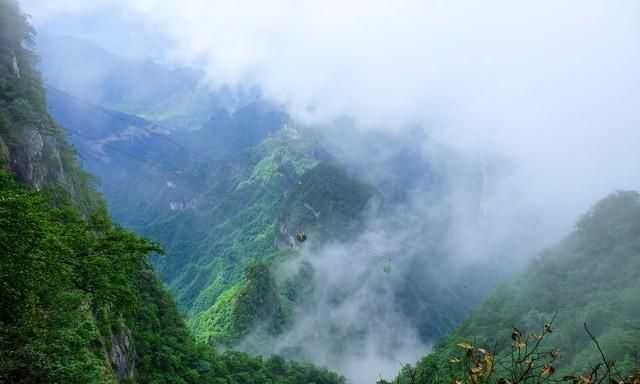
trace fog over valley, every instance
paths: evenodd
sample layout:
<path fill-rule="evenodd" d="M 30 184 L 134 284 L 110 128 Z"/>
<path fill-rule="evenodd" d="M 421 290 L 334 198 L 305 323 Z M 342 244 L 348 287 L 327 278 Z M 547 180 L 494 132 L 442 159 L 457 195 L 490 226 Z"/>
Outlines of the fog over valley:
<path fill-rule="evenodd" d="M 625 383 L 638 379 L 640 330 L 640 252 L 640 168 L 636 166 L 640 149 L 640 3 L 631 1 L 401 1 L 185 0 L 178 2 L 154 0 L 0 0 L 0 50 L 3 67 L 0 76 L 0 212 L 14 221 L 0 220 L 0 235 L 6 251 L 3 296 L 17 315 L 0 317 L 0 382 L 190 383 L 527 384 L 564 380 L 576 384 Z M 47 285 L 38 285 L 40 266 L 53 272 Z M 60 320 L 40 320 L 38 313 L 54 313 Z M 29 236 L 52 240 L 36 246 Z M 48 348 L 44 333 L 62 352 Z M 33 346 L 16 348 L 22 338 Z M 30 259 L 43 254 L 45 264 Z"/>

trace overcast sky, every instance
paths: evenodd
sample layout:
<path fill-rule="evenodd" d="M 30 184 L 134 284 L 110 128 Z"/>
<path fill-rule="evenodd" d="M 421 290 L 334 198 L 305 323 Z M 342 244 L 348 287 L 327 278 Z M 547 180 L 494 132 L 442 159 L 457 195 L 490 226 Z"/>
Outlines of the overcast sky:
<path fill-rule="evenodd" d="M 139 52 L 206 69 L 211 85 L 249 81 L 259 85 L 267 97 L 287 106 L 295 118 L 320 124 L 345 115 L 355 120 L 360 128 L 402 131 L 406 125 L 420 125 L 438 140 L 471 156 L 481 153 L 497 154 L 513 161 L 518 170 L 501 193 L 508 195 L 517 193 L 533 207 L 558 213 L 565 226 L 598 198 L 615 189 L 640 188 L 640 114 L 640 2 L 607 0 L 523 1 L 328 0 L 311 2 L 295 0 L 198 0 L 169 1 L 151 0 L 24 0 L 24 7 L 33 17 L 33 23 L 49 32 L 84 34 L 114 51 L 121 43 L 121 53 Z"/>

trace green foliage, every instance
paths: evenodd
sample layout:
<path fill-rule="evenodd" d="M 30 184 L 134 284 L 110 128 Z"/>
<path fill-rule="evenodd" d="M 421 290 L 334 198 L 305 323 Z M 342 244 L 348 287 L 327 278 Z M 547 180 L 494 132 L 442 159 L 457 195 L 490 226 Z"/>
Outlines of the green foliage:
<path fill-rule="evenodd" d="M 23 190 L 4 172 L 0 172 L 0 279 L 0 306 L 4 309 L 0 314 L 0 379 L 15 383 L 44 382 L 96 382 L 108 380 L 111 374 L 110 366 L 97 346 L 104 343 L 93 315 L 98 308 L 108 305 L 118 312 L 132 313 L 139 304 L 132 282 L 137 270 L 146 263 L 145 257 L 148 252 L 159 250 L 151 243 L 112 225 L 105 211 L 97 211 L 87 223 L 71 208 L 51 208 L 41 194 L 30 193 Z"/>
<path fill-rule="evenodd" d="M 103 204 L 101 199 L 94 189 L 94 179 L 81 168 L 76 159 L 76 152 L 67 142 L 65 133 L 49 116 L 45 99 L 45 93 L 40 83 L 41 76 L 35 69 L 36 56 L 32 52 L 34 30 L 27 22 L 27 17 L 20 12 L 17 2 L 13 0 L 0 0 L 0 159 L 5 160 L 20 182 L 34 189 L 44 189 L 54 204 L 63 205 L 71 203 L 86 217 Z M 19 74 L 14 71 L 14 59 L 18 69 Z"/>
<path fill-rule="evenodd" d="M 196 338 L 201 341 L 214 345 L 222 345 L 231 346 L 237 342 L 258 324 L 261 331 L 271 335 L 278 334 L 288 322 L 289 316 L 286 310 L 286 298 L 280 296 L 276 282 L 271 273 L 267 264 L 263 262 L 255 262 L 245 267 L 245 277 L 243 281 L 236 284 L 222 293 L 210 309 L 200 313 L 193 318 L 190 324 Z"/>
<path fill-rule="evenodd" d="M 624 374 L 640 367 L 639 347 L 640 343 L 640 281 L 637 277 L 640 266 L 640 195 L 636 192 L 618 191 L 600 201 L 578 221 L 575 231 L 552 249 L 544 251 L 529 266 L 519 278 L 500 287 L 446 339 L 436 346 L 433 353 L 422 360 L 417 367 L 428 371 L 444 365 L 458 348 L 456 344 L 473 339 L 473 344 L 491 346 L 497 357 L 509 355 L 512 345 L 501 341 L 499 336 L 511 334 L 514 323 L 530 329 L 538 327 L 557 310 L 555 323 L 560 331 L 552 336 L 553 345 L 560 350 L 561 356 L 555 363 L 556 369 L 569 373 L 587 371 L 602 358 L 582 326 L 586 322 L 608 356 Z"/>
<path fill-rule="evenodd" d="M 226 352 L 221 358 L 225 371 L 229 373 L 225 381 L 220 381 L 221 383 L 236 384 L 260 384 L 264 383 L 283 384 L 313 383 L 318 384 L 342 384 L 346 383 L 345 379 L 324 369 L 319 369 L 307 363 L 303 363 L 287 362 L 276 356 L 272 357 L 266 361 L 261 358 L 251 358 L 247 354 L 239 352 Z"/>
<path fill-rule="evenodd" d="M 117 183 L 105 185 L 104 189 L 116 217 L 132 228 L 159 241 L 167 251 L 167 256 L 153 259 L 154 264 L 183 309 L 190 315 L 197 338 L 204 340 L 206 335 L 220 333 L 225 305 L 215 302 L 224 292 L 243 280 L 245 267 L 256 260 L 267 260 L 280 249 L 292 246 L 289 236 L 303 226 L 311 235 L 310 244 L 319 239 L 328 240 L 347 237 L 355 231 L 353 218 L 357 218 L 372 195 L 371 189 L 354 180 L 338 168 L 322 163 L 326 156 L 310 134 L 287 125 L 260 143 L 241 152 L 224 156 L 215 162 L 204 162 L 200 159 L 187 162 L 183 178 L 175 178 L 175 188 L 164 188 L 159 182 L 139 183 L 126 190 Z M 159 177 L 154 170 L 142 168 L 134 171 L 136 179 L 155 180 Z M 252 122 L 234 122 L 239 130 Z M 188 180 L 202 181 L 195 186 L 188 184 Z M 186 202 L 190 204 L 175 206 L 175 202 Z M 229 294 L 225 294 L 223 302 L 229 302 Z M 285 299 L 281 306 L 289 306 Z"/>
<path fill-rule="evenodd" d="M 453 384 L 535 384 L 552 383 L 591 384 L 611 384 L 634 383 L 640 380 L 640 370 L 629 370 L 626 375 L 619 370 L 615 361 L 607 358 L 598 341 L 584 323 L 585 332 L 593 342 L 599 356 L 588 369 L 579 373 L 561 374 L 557 368 L 557 363 L 562 357 L 561 351 L 549 345 L 548 340 L 554 331 L 554 317 L 550 322 L 543 325 L 538 333 L 534 332 L 525 333 L 514 327 L 511 333 L 511 343 L 509 353 L 496 354 L 497 347 L 490 349 L 480 348 L 467 342 L 457 343 L 458 352 L 451 355 L 446 363 L 436 364 L 422 364 L 415 368 L 405 365 L 394 384 L 455 383 Z M 392 384 L 387 381 L 381 380 L 377 384 Z"/>
<path fill-rule="evenodd" d="M 332 373 L 306 364 L 287 363 L 276 357 L 267 360 L 238 353 L 218 354 L 208 346 L 195 344 L 172 298 L 164 289 L 147 260 L 147 254 L 162 252 L 157 245 L 112 223 L 102 200 L 93 188 L 94 179 L 79 166 L 74 149 L 68 143 L 62 129 L 49 117 L 39 74 L 34 69 L 35 57 L 30 49 L 34 32 L 14 0 L 0 0 L 0 383 L 115 383 L 121 380 L 119 363 L 135 368 L 131 383 L 297 383 L 301 382 L 344 383 L 343 379 Z M 243 306 L 253 309 L 261 308 L 257 291 L 272 283 L 267 271 L 257 265 L 246 270 L 250 279 L 240 296 Z M 115 362 L 112 357 L 115 351 L 124 351 L 123 361 Z M 241 311 L 233 316 L 240 322 L 250 321 Z M 5 164 L 12 169 L 20 186 L 6 170 Z"/>
<path fill-rule="evenodd" d="M 172 299 L 152 273 L 147 270 L 138 281 L 141 297 L 145 305 L 136 316 L 134 329 L 136 352 L 139 358 L 136 363 L 140 373 L 135 377 L 138 383 L 213 383 L 228 384 L 263 383 L 316 383 L 339 384 L 345 382 L 343 378 L 326 370 L 314 367 L 310 364 L 287 362 L 276 356 L 266 360 L 243 353 L 230 351 L 220 354 L 205 344 L 195 344 L 182 320 Z M 237 297 L 251 290 L 239 285 Z M 233 325 L 233 318 L 239 314 L 231 312 L 225 320 L 229 320 Z M 223 294 L 218 301 L 224 301 Z M 221 323 L 222 328 L 228 326 Z"/>
<path fill-rule="evenodd" d="M 231 344 L 239 338 L 241 332 L 234 322 L 235 303 L 244 286 L 243 282 L 239 282 L 219 295 L 214 305 L 206 311 L 200 313 L 192 318 L 190 322 L 190 326 L 197 340 L 213 344 Z"/>
<path fill-rule="evenodd" d="M 41 193 L 29 193 L 18 186 L 6 172 L 0 172 L 0 258 L 0 347 L 0 382 L 27 383 L 115 383 L 110 363 L 105 354 L 118 340 L 115 336 L 128 326 L 131 330 L 134 353 L 129 357 L 135 360 L 135 383 L 297 383 L 301 382 L 344 383 L 343 379 L 332 373 L 306 364 L 285 363 L 278 358 L 265 360 L 238 353 L 217 354 L 207 346 L 195 344 L 172 298 L 164 289 L 145 259 L 147 253 L 161 251 L 156 245 L 112 224 L 105 210 L 96 211 L 86 222 L 70 207 L 52 208 Z M 249 322 L 272 317 L 274 325 L 282 323 L 276 297 L 272 296 L 272 302 L 263 301 L 265 291 L 275 295 L 275 283 L 266 265 L 257 262 L 246 268 L 246 283 L 240 284 L 235 297 L 239 305 L 231 307 L 230 319 L 236 330 L 246 330 Z"/>
<path fill-rule="evenodd" d="M 320 242 L 332 239 L 346 240 L 353 236 L 357 231 L 361 230 L 361 225 L 357 220 L 363 213 L 369 200 L 374 196 L 372 188 L 349 177 L 343 170 L 327 164 L 321 163 L 306 172 L 299 178 L 299 182 L 292 188 L 286 209 L 282 209 L 279 221 L 284 223 L 286 227 L 295 230 L 299 227 L 304 227 L 308 233 L 312 230 L 316 239 L 322 239 Z"/>
<path fill-rule="evenodd" d="M 266 233 L 256 231 L 270 221 L 275 220 L 291 230 L 302 226 L 315 237 L 311 242 L 318 244 L 329 239 L 346 238 L 356 230 L 352 218 L 356 218 L 361 213 L 372 194 L 369 188 L 353 180 L 336 167 L 319 164 L 301 174 L 286 196 L 276 195 L 281 201 L 275 207 L 261 204 L 255 209 L 247 210 L 254 217 L 266 217 L 265 224 L 261 224 L 249 219 L 237 220 L 232 217 L 238 228 L 223 227 L 219 229 L 246 236 L 242 239 L 227 243 L 230 249 L 222 248 L 222 254 L 244 248 L 248 244 L 265 243 L 261 253 L 251 253 L 256 258 L 262 258 L 275 252 L 274 239 L 283 235 L 275 232 L 274 224 L 270 224 Z M 260 324 L 260 331 L 272 335 L 281 332 L 290 321 L 293 300 L 305 289 L 304 285 L 309 279 L 283 282 L 277 286 L 266 278 L 269 270 L 265 264 L 249 264 L 241 285 L 234 285 L 226 291 L 218 290 L 225 285 L 216 284 L 219 280 L 240 281 L 233 275 L 218 273 L 217 280 L 203 291 L 208 293 L 214 285 L 217 299 L 214 305 L 203 311 L 201 306 L 195 306 L 191 311 L 193 319 L 190 324 L 198 340 L 229 345 L 240 340 L 249 330 Z M 260 196 L 261 201 L 266 201 L 274 194 L 272 187 Z M 251 281 L 263 284 L 260 288 L 253 288 Z M 264 275 L 255 277 L 259 265 Z M 265 259 L 282 262 L 282 258 L 269 258 Z M 224 263 L 234 263 L 234 259 L 225 259 Z M 230 235 L 220 231 L 222 239 Z M 247 190 L 261 190 L 258 185 Z M 216 268 L 220 261 L 216 259 Z M 182 279 L 176 285 L 184 283 Z M 195 303 L 207 303 L 200 300 Z M 275 174 L 270 177 L 280 178 Z M 255 305 L 260 300 L 261 306 Z"/>

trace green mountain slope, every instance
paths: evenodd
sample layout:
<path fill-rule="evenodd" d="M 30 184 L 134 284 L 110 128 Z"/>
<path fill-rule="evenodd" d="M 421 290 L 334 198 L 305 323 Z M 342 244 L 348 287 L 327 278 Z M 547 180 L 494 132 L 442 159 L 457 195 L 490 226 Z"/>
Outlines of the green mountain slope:
<path fill-rule="evenodd" d="M 304 228 L 311 234 L 310 245 L 322 240 L 344 238 L 354 231 L 349 221 L 362 213 L 373 192 L 370 188 L 352 179 L 339 169 L 326 163 L 330 158 L 307 133 L 287 125 L 257 145 L 235 154 L 230 154 L 215 162 L 192 161 L 182 175 L 172 180 L 172 188 L 163 187 L 154 193 L 146 186 L 134 187 L 135 193 L 130 190 L 105 188 L 116 214 L 130 227 L 160 241 L 167 250 L 167 256 L 155 258 L 154 262 L 161 276 L 184 309 L 192 316 L 198 316 L 198 324 L 220 322 L 218 318 L 202 319 L 219 311 L 222 305 L 216 300 L 226 298 L 228 303 L 236 303 L 235 296 L 245 285 L 244 271 L 246 266 L 257 260 L 271 260 L 271 256 L 283 249 L 295 247 L 294 235 L 298 228 Z M 199 339 L 208 339 L 211 331 L 194 325 Z M 232 338 L 227 340 L 235 340 L 248 329 L 236 329 Z M 140 193 L 149 197 L 145 202 L 140 202 Z M 236 328 L 228 322 L 225 327 Z M 277 305 L 291 307 L 284 302 Z M 141 171 L 151 173 L 152 168 Z"/>
<path fill-rule="evenodd" d="M 447 338 L 436 347 L 434 352 L 423 359 L 417 367 L 429 377 L 450 364 L 450 358 L 458 356 L 461 350 L 459 343 L 466 342 L 495 352 L 495 360 L 509 360 L 514 347 L 511 336 L 515 326 L 527 335 L 530 331 L 542 334 L 544 324 L 552 319 L 557 311 L 552 332 L 546 336 L 541 347 L 558 349 L 561 355 L 554 363 L 554 367 L 566 372 L 590 372 L 592 367 L 602 360 L 598 350 L 584 329 L 584 322 L 597 339 L 608 359 L 615 360 L 617 368 L 622 372 L 630 372 L 640 367 L 640 226 L 640 195 L 636 192 L 616 192 L 599 202 L 577 222 L 575 231 L 554 247 L 543 252 L 529 266 L 520 277 L 501 286 Z"/>
<path fill-rule="evenodd" d="M 92 188 L 93 178 L 79 167 L 74 149 L 67 143 L 65 133 L 52 119 L 48 114 L 44 91 L 38 83 L 40 76 L 33 66 L 35 57 L 31 50 L 33 30 L 26 22 L 25 17 L 18 12 L 17 4 L 13 1 L 5 0 L 0 3 L 0 79 L 0 157 L 20 182 L 38 190 L 42 190 L 58 202 L 72 202 L 85 216 L 100 206 L 101 200 Z"/>
<path fill-rule="evenodd" d="M 295 253 L 278 253 L 296 246 L 295 234 L 301 227 L 310 235 L 306 245 L 312 250 L 334 242 L 349 244 L 364 232 L 364 211 L 382 217 L 381 210 L 392 210 L 419 178 L 434 195 L 443 193 L 442 180 L 417 174 L 429 167 L 414 153 L 393 158 L 382 173 L 391 177 L 369 177 L 384 185 L 393 184 L 393 191 L 382 196 L 378 191 L 379 184 L 360 182 L 364 164 L 345 171 L 339 160 L 325 150 L 314 130 L 297 126 L 281 111 L 265 101 L 257 101 L 235 111 L 216 110 L 201 129 L 155 133 L 148 129 L 149 123 L 134 116 L 118 115 L 126 121 L 136 125 L 135 129 L 122 121 L 57 97 L 49 97 L 57 100 L 53 112 L 74 130 L 96 140 L 76 135 L 74 139 L 88 168 L 100 176 L 104 193 L 114 217 L 128 228 L 159 241 L 167 255 L 151 259 L 160 276 L 189 318 L 188 322 L 198 340 L 232 344 L 251 330 L 235 325 L 268 324 L 264 329 L 282 329 L 296 322 L 291 317 L 305 298 L 301 293 L 309 289 L 298 282 L 284 281 L 273 272 L 282 261 L 295 257 Z M 416 325 L 421 341 L 428 343 L 452 329 L 465 314 L 473 299 L 461 285 L 448 288 L 440 272 L 429 266 L 441 255 L 433 245 L 446 227 L 446 223 L 436 221 L 428 226 L 430 235 L 410 240 L 414 247 L 395 250 L 385 257 L 377 255 L 370 261 L 372 272 L 381 270 L 395 258 L 414 257 L 413 268 L 393 268 L 392 280 L 398 306 L 389 310 L 399 310 Z M 276 282 L 277 300 L 274 304 L 282 314 L 282 324 L 272 324 L 270 319 L 253 316 L 253 321 L 235 323 L 228 321 L 230 314 L 247 312 L 247 308 L 238 307 L 238 295 L 246 284 L 245 267 L 260 259 L 266 261 Z M 378 253 L 395 240 L 383 237 L 383 244 L 364 251 Z M 398 222 L 379 232 L 401 232 L 406 223 Z M 317 277 L 305 279 L 308 286 L 319 283 Z M 417 248 L 429 249 L 427 260 Z M 373 197 L 375 209 L 367 211 Z"/>
<path fill-rule="evenodd" d="M 218 297 L 229 288 L 238 293 L 238 286 L 245 284 L 244 269 L 255 260 L 268 259 L 280 250 L 295 246 L 294 234 L 301 226 L 311 233 L 309 244 L 345 239 L 355 232 L 354 219 L 358 219 L 374 191 L 333 165 L 335 161 L 318 143 L 312 134 L 291 124 L 286 114 L 265 101 L 256 101 L 232 112 L 221 110 L 215 111 L 201 129 L 170 132 L 154 132 L 152 124 L 137 117 L 119 114 L 117 119 L 53 93 L 49 98 L 55 105 L 53 112 L 59 120 L 81 134 L 72 137 L 82 152 L 86 166 L 102 178 L 101 190 L 109 202 L 111 211 L 116 219 L 137 232 L 158 240 L 166 250 L 166 256 L 153 258 L 154 265 L 183 310 L 193 317 L 205 312 L 198 320 L 199 324 L 219 323 L 218 317 L 202 319 L 212 313 Z M 212 330 L 195 325 L 199 340 L 209 340 Z M 237 329 L 228 335 L 218 335 L 227 341 L 235 340 L 248 330 Z M 279 305 L 291 312 L 292 303 L 283 300 Z M 236 329 L 227 323 L 225 330 Z M 235 296 L 228 303 L 236 304 Z"/>
<path fill-rule="evenodd" d="M 195 345 L 172 299 L 159 282 L 145 258 L 146 254 L 157 249 L 153 244 L 112 224 L 103 209 L 96 212 L 85 222 L 71 207 L 51 208 L 43 194 L 24 191 L 2 170 L 0 176 L 0 272 L 0 304 L 3 310 L 0 316 L 0 382 L 21 383 L 100 383 L 132 382 L 139 383 L 254 383 L 273 382 L 292 383 L 305 382 L 340 383 L 344 381 L 336 375 L 304 364 L 287 363 L 277 358 L 266 360 L 232 352 L 220 355 L 208 347 Z"/>
<path fill-rule="evenodd" d="M 15 383 L 292 383 L 306 382 L 343 383 L 343 379 L 332 373 L 304 364 L 288 363 L 276 357 L 266 360 L 232 352 L 220 355 L 210 348 L 194 342 L 172 297 L 166 292 L 147 260 L 148 253 L 161 251 L 157 245 L 112 223 L 100 195 L 93 189 L 93 178 L 78 165 L 75 152 L 66 140 L 63 130 L 53 122 L 48 113 L 43 90 L 37 81 L 39 75 L 33 68 L 34 57 L 28 46 L 34 33 L 14 0 L 0 0 L 0 309 L 0 382 Z"/>

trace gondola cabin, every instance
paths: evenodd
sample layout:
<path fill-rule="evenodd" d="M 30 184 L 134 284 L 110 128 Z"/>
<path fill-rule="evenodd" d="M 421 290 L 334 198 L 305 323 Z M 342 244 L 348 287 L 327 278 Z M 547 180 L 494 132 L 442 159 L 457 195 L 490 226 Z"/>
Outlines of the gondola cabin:
<path fill-rule="evenodd" d="M 307 240 L 307 235 L 303 232 L 305 231 L 299 230 L 296 236 L 296 240 L 300 243 L 302 243 Z"/>

